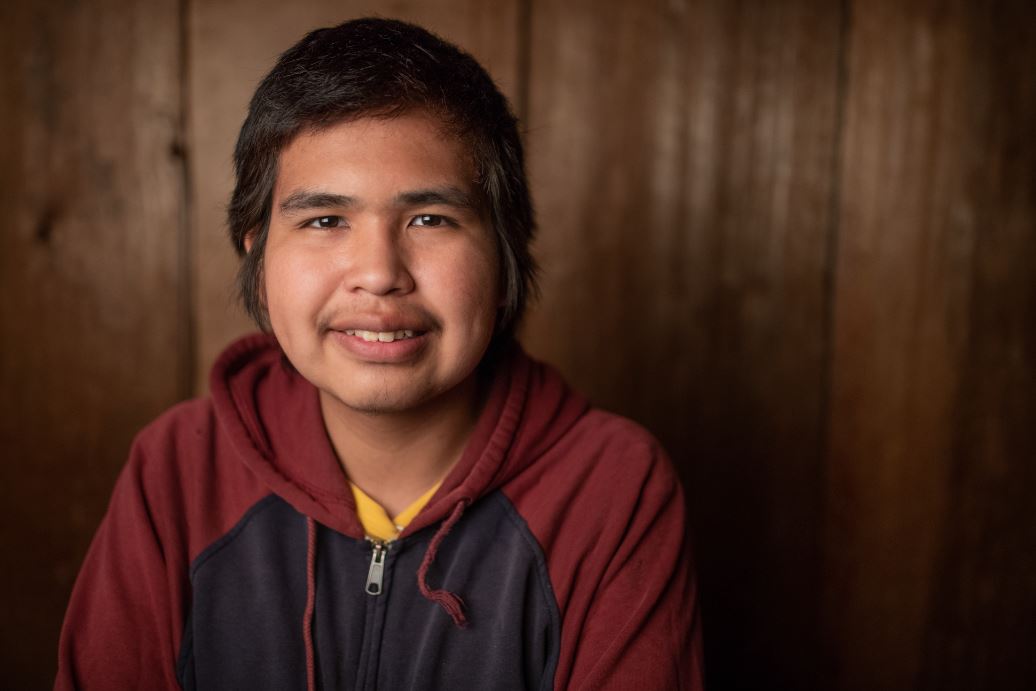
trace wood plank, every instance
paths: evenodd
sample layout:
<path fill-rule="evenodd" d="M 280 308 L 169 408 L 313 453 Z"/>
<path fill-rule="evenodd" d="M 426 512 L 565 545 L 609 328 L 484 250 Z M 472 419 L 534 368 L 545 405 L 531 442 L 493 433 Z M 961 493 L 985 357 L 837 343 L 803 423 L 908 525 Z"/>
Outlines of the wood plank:
<path fill-rule="evenodd" d="M 964 148 L 968 197 L 976 227 L 971 274 L 967 355 L 953 414 L 954 442 L 950 461 L 949 517 L 936 560 L 936 575 L 925 634 L 919 688 L 955 690 L 1036 688 L 1036 659 L 1031 655 L 1036 633 L 1036 528 L 1031 502 L 1036 493 L 1036 320 L 1036 130 L 1036 85 L 1031 74 L 1036 61 L 1036 5 L 1016 1 L 991 4 L 962 3 L 953 9 L 954 19 L 966 28 L 962 69 L 964 120 L 968 137 L 959 144 Z"/>
<path fill-rule="evenodd" d="M 530 96 L 530 162 L 541 228 L 539 250 L 544 266 L 544 299 L 527 324 L 526 342 L 533 352 L 559 364 L 572 381 L 600 404 L 638 419 L 662 437 L 686 480 L 697 539 L 706 633 L 706 666 L 713 688 L 814 688 L 821 672 L 814 657 L 800 652 L 818 648 L 822 434 L 827 336 L 826 279 L 836 132 L 841 14 L 838 4 L 815 2 L 546 1 L 533 3 Z"/>
<path fill-rule="evenodd" d="M 224 210 L 233 187 L 231 153 L 251 95 L 260 79 L 274 66 L 277 56 L 314 28 L 334 25 L 351 18 L 374 14 L 415 22 L 437 32 L 471 52 L 490 72 L 512 100 L 518 93 L 518 0 L 506 0 L 489 4 L 475 0 L 394 1 L 358 0 L 335 2 L 328 0 L 305 0 L 298 2 L 220 0 L 192 3 L 190 26 L 191 64 L 190 92 L 191 192 L 195 201 L 192 226 L 194 281 L 194 312 L 197 322 L 198 366 L 195 373 L 195 390 L 206 391 L 209 369 L 217 354 L 234 338 L 255 328 L 237 304 L 233 284 L 239 262 L 226 235 Z"/>
<path fill-rule="evenodd" d="M 1033 413 L 1036 407 L 1036 319 L 1032 265 L 1036 252 L 1036 152 L 1031 125 L 1036 119 L 1032 5 L 1024 3 L 896 2 L 854 3 L 841 196 L 829 480 L 826 591 L 827 628 L 839 664 L 838 689 L 911 688 L 1030 688 L 1036 681 L 1031 655 L 1036 607 L 1033 590 L 1036 532 L 1029 505 L 1035 487 Z"/>
<path fill-rule="evenodd" d="M 0 641 L 7 688 L 47 688 L 53 681 L 58 631 L 75 574 L 106 505 L 116 473 L 125 461 L 132 435 L 153 416 L 179 398 L 186 378 L 180 290 L 184 195 L 181 147 L 179 8 L 176 0 L 106 0 L 93 3 L 4 3 L 0 9 L 3 39 L 0 43 L 0 128 L 0 204 L 8 213 L 0 238 L 0 479 L 3 545 L 10 558 L 2 571 L 0 589 L 9 596 Z"/>

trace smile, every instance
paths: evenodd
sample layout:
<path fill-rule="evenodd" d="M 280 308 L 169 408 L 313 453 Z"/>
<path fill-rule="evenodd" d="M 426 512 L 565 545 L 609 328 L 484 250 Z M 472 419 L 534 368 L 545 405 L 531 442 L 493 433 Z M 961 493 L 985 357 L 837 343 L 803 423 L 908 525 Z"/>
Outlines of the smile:
<path fill-rule="evenodd" d="M 403 330 L 382 332 L 378 331 L 356 330 L 350 329 L 345 331 L 345 335 L 358 337 L 368 342 L 379 342 L 388 343 L 399 340 L 409 339 L 415 337 L 415 331 L 411 330 Z"/>

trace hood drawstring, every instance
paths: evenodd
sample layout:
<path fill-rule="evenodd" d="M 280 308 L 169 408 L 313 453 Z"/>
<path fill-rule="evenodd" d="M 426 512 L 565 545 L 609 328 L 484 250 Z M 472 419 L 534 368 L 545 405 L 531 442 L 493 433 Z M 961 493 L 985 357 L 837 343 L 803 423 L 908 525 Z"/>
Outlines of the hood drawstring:
<path fill-rule="evenodd" d="M 467 625 L 467 620 L 463 610 L 464 603 L 460 597 L 454 593 L 443 589 L 430 589 L 427 583 L 427 572 L 435 558 L 441 543 L 461 517 L 469 501 L 465 498 L 458 501 L 451 514 L 442 524 L 431 540 L 417 573 L 417 584 L 422 595 L 427 599 L 437 603 L 449 614 L 456 626 L 464 629 Z"/>
<path fill-rule="evenodd" d="M 307 589 L 306 602 L 303 619 L 303 633 L 306 662 L 307 691 L 315 691 L 315 658 L 313 642 L 313 622 L 315 606 L 315 570 L 316 548 L 316 521 L 312 518 L 307 516 L 307 544 L 306 575 Z"/>
<path fill-rule="evenodd" d="M 469 502 L 466 498 L 458 501 L 450 515 L 442 524 L 432 538 L 417 572 L 417 585 L 423 597 L 440 605 L 452 619 L 456 626 L 464 629 L 468 623 L 463 610 L 464 604 L 462 599 L 454 593 L 443 589 L 431 589 L 427 583 L 427 573 L 437 554 L 441 543 L 460 519 Z M 306 661 L 307 691 L 315 691 L 315 655 L 313 641 L 313 625 L 316 593 L 315 572 L 317 526 L 313 518 L 307 516 L 306 603 L 303 618 L 303 635 Z"/>

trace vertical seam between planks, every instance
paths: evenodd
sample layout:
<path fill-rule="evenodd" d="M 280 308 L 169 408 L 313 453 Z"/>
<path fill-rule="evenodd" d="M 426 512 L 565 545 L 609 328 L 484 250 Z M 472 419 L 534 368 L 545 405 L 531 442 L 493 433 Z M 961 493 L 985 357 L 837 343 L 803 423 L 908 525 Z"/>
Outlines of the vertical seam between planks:
<path fill-rule="evenodd" d="M 818 446 L 821 523 L 818 527 L 821 546 L 819 566 L 819 582 L 823 583 L 826 559 L 825 527 L 830 501 L 828 482 L 830 466 L 833 460 L 830 456 L 834 375 L 834 355 L 838 259 L 840 243 L 842 191 L 847 102 L 849 90 L 849 63 L 850 57 L 852 0 L 839 0 L 838 45 L 834 124 L 831 161 L 831 188 L 829 197 L 823 285 L 824 296 L 820 415 Z M 827 641 L 825 649 L 821 651 L 822 678 L 836 679 L 838 666 L 833 642 L 826 628 L 825 602 L 822 598 L 816 613 L 822 640 Z"/>
<path fill-rule="evenodd" d="M 197 356 L 195 319 L 193 301 L 194 292 L 193 287 L 194 274 L 192 256 L 192 226 L 193 198 L 191 185 L 189 123 L 190 32 L 189 28 L 190 0 L 178 0 L 178 40 L 179 118 L 177 136 L 181 153 L 179 158 L 181 189 L 177 278 L 177 295 L 178 303 L 177 378 L 178 398 L 185 399 L 195 395 L 194 385 Z"/>
<path fill-rule="evenodd" d="M 517 88 L 515 109 L 523 131 L 527 131 L 530 106 L 529 102 L 531 90 L 531 52 L 532 30 L 532 0 L 518 0 L 518 21 L 517 34 L 519 43 L 517 53 Z"/>

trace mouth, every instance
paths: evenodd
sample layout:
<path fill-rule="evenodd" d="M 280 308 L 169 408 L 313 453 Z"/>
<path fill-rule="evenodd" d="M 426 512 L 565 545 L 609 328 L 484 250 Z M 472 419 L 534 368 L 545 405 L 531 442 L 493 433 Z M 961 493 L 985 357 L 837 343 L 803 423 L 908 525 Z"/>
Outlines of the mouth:
<path fill-rule="evenodd" d="M 425 332 L 407 329 L 392 331 L 374 331 L 355 329 L 347 329 L 343 332 L 348 336 L 356 337 L 368 342 L 375 342 L 388 343 L 420 337 Z"/>
<path fill-rule="evenodd" d="M 371 324 L 366 326 L 373 326 L 385 330 L 375 330 L 343 327 L 329 330 L 332 342 L 336 343 L 354 358 L 362 362 L 377 364 L 400 364 L 411 363 L 430 347 L 430 331 L 415 329 L 391 329 L 398 324 Z"/>

